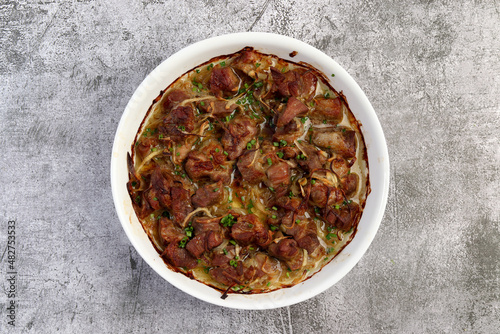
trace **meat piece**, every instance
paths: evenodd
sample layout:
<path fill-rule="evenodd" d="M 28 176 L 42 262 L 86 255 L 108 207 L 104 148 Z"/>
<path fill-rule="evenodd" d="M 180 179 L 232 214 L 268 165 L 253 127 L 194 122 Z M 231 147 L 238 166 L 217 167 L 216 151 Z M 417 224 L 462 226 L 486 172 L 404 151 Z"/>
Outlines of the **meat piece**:
<path fill-rule="evenodd" d="M 196 258 L 191 255 L 186 249 L 179 247 L 177 243 L 170 243 L 166 248 L 163 255 L 173 266 L 182 268 L 191 269 L 195 268 L 197 266 L 197 262 Z"/>
<path fill-rule="evenodd" d="M 216 169 L 213 163 L 208 156 L 200 152 L 194 151 L 189 153 L 187 160 L 185 164 L 185 169 L 189 176 L 193 180 L 199 180 L 204 178 L 208 178 L 216 182 L 221 180 L 225 184 L 229 184 L 231 177 L 231 170 L 227 168 L 226 169 L 219 167 Z"/>
<path fill-rule="evenodd" d="M 200 109 L 208 113 L 210 113 L 216 116 L 220 117 L 224 117 L 229 115 L 237 108 L 237 104 L 232 104 L 228 105 L 228 102 L 225 100 L 216 100 L 214 101 L 204 101 L 202 106 L 200 103 Z"/>
<path fill-rule="evenodd" d="M 151 176 L 151 187 L 154 191 L 154 196 L 153 201 L 160 204 L 163 207 L 171 207 L 171 197 L 170 193 L 173 182 L 172 178 L 167 174 L 166 176 L 162 173 L 160 168 L 156 168 L 153 172 Z M 155 209 L 159 209 L 161 207 L 155 207 Z"/>
<path fill-rule="evenodd" d="M 194 111 L 192 107 L 188 105 L 189 106 L 179 106 L 174 109 L 164 118 L 163 123 L 166 125 L 174 125 L 179 129 L 184 132 L 190 132 L 194 130 L 194 124 L 195 118 Z"/>
<path fill-rule="evenodd" d="M 278 142 L 282 140 L 286 141 L 288 143 L 292 143 L 304 134 L 304 126 L 300 120 L 297 119 L 291 122 L 290 122 L 283 127 L 277 128 L 276 132 L 273 136 L 273 141 Z"/>
<path fill-rule="evenodd" d="M 284 110 L 281 114 L 280 114 L 276 123 L 276 127 L 282 127 L 292 121 L 297 116 L 305 115 L 309 110 L 307 106 L 295 97 L 290 97 Z"/>
<path fill-rule="evenodd" d="M 269 245 L 268 249 L 268 253 L 272 256 L 284 261 L 291 271 L 295 270 L 300 269 L 303 263 L 303 252 L 300 250 L 296 241 L 292 239 L 282 239 L 277 243 L 274 242 Z"/>
<path fill-rule="evenodd" d="M 196 234 L 200 234 L 205 232 L 208 231 L 221 231 L 220 221 L 222 217 L 211 218 L 205 217 L 196 217 L 198 218 L 194 218 L 192 225 Z"/>
<path fill-rule="evenodd" d="M 131 195 L 132 203 L 135 211 L 140 219 L 142 219 L 146 217 L 151 214 L 154 210 L 149 203 L 148 199 L 146 197 L 145 193 L 136 192 L 132 192 Z"/>
<path fill-rule="evenodd" d="M 186 244 L 186 249 L 192 255 L 197 258 L 200 258 L 204 252 L 208 252 L 222 243 L 224 239 L 222 233 L 213 231 L 206 231 L 201 234 L 197 235 Z"/>
<path fill-rule="evenodd" d="M 326 130 L 318 131 L 314 131 L 312 138 L 312 142 L 316 145 L 324 148 L 328 148 L 346 158 L 351 158 L 355 157 L 356 153 L 356 143 L 355 132 L 351 130 L 344 129 L 340 131 Z"/>
<path fill-rule="evenodd" d="M 275 92 L 284 97 L 288 97 L 292 95 L 297 96 L 299 92 L 299 74 L 292 70 L 283 73 L 275 67 L 270 67 L 271 74 L 273 79 L 273 86 L 271 91 L 274 93 Z"/>
<path fill-rule="evenodd" d="M 158 139 L 156 138 L 150 137 L 140 141 L 136 148 L 135 148 L 138 154 L 141 158 L 142 159 L 144 158 L 152 152 L 151 149 L 157 145 L 158 145 Z"/>
<path fill-rule="evenodd" d="M 279 275 L 279 271 L 278 268 L 279 262 L 275 259 L 271 257 L 270 257 L 264 253 L 259 252 L 257 253 L 256 253 L 254 257 L 254 261 L 256 268 L 271 278 L 275 277 Z"/>
<path fill-rule="evenodd" d="M 268 248 L 268 253 L 277 258 L 283 260 L 289 260 L 294 258 L 299 253 L 299 249 L 297 244 L 295 240 L 291 239 L 283 239 L 276 243 L 272 243 Z"/>
<path fill-rule="evenodd" d="M 228 153 L 228 157 L 230 160 L 234 160 L 240 156 L 245 148 L 248 142 L 256 136 L 257 130 L 255 122 L 251 119 L 245 116 L 238 116 L 231 121 L 230 121 L 224 134 L 221 140 L 221 142 L 225 149 Z"/>
<path fill-rule="evenodd" d="M 306 100 L 310 100 L 313 97 L 316 90 L 317 82 L 317 77 L 310 71 L 306 71 L 300 78 L 301 86 L 301 90 L 300 95 L 306 99 Z"/>
<path fill-rule="evenodd" d="M 280 186 L 289 186 L 290 182 L 291 173 L 289 165 L 285 162 L 281 161 L 280 162 L 273 164 L 268 168 L 266 173 L 268 179 L 267 183 L 269 187 L 277 188 Z"/>
<path fill-rule="evenodd" d="M 238 218 L 236 223 L 232 226 L 231 233 L 232 238 L 240 244 L 246 246 L 251 244 L 255 244 L 261 247 L 265 247 L 270 243 L 272 239 L 272 235 L 271 231 L 266 228 L 263 223 L 259 220 L 257 216 L 253 214 L 249 214 Z"/>
<path fill-rule="evenodd" d="M 356 193 L 358 187 L 359 177 L 358 175 L 354 173 L 350 173 L 341 178 L 341 186 L 346 196 L 350 196 Z"/>
<path fill-rule="evenodd" d="M 293 237 L 299 247 L 306 249 L 309 255 L 315 258 L 324 254 L 324 250 L 321 246 L 319 240 L 317 236 L 317 227 L 315 223 L 304 220 L 300 221 L 300 220 L 293 221 L 293 213 L 289 212 L 284 218 L 283 216 L 281 227 L 283 232 Z"/>
<path fill-rule="evenodd" d="M 336 156 L 335 153 L 330 162 L 331 162 L 331 169 L 338 175 L 336 176 L 342 177 L 348 173 L 350 169 L 350 165 L 347 160 L 340 156 Z"/>
<path fill-rule="evenodd" d="M 284 97 L 292 96 L 296 97 L 300 96 L 308 100 L 312 97 L 316 89 L 317 77 L 311 72 L 307 70 L 297 69 L 288 71 L 284 73 L 273 67 L 270 67 L 271 73 L 274 83 L 272 89 L 272 93 L 276 92 L 280 95 Z"/>
<path fill-rule="evenodd" d="M 294 211 L 296 211 L 299 207 L 301 203 L 300 199 L 293 197 L 291 198 L 287 196 L 280 196 L 282 197 L 278 197 L 275 203 L 276 205 L 281 207 L 287 210 Z"/>
<path fill-rule="evenodd" d="M 251 77 L 256 77 L 254 72 L 256 68 L 256 64 L 261 61 L 261 56 L 252 50 L 246 50 L 242 52 L 242 54 L 232 63 L 232 67 L 240 70 Z"/>
<path fill-rule="evenodd" d="M 302 142 L 299 147 L 303 154 L 306 159 L 300 159 L 297 161 L 300 166 L 310 171 L 321 169 L 325 163 L 327 159 L 327 155 L 325 152 L 319 151 L 312 145 L 308 144 L 309 143 Z"/>
<path fill-rule="evenodd" d="M 198 189 L 191 199 L 192 204 L 195 208 L 200 207 L 206 207 L 214 205 L 222 200 L 223 196 L 223 184 L 221 180 L 219 182 L 206 185 Z"/>
<path fill-rule="evenodd" d="M 215 267 L 210 270 L 209 273 L 214 280 L 227 286 L 231 286 L 235 284 L 243 284 L 243 276 L 238 273 L 237 269 L 232 266 L 225 266 L 223 267 Z"/>
<path fill-rule="evenodd" d="M 213 161 L 214 166 L 220 165 L 225 163 L 227 160 L 227 156 L 223 153 L 224 151 L 222 145 L 216 140 L 207 140 L 208 144 L 207 145 L 202 147 L 201 151 L 208 157 L 212 157 L 211 161 Z"/>
<path fill-rule="evenodd" d="M 182 229 L 181 229 L 175 225 L 174 225 L 173 221 L 167 218 L 164 217 L 160 219 L 160 235 L 161 237 L 167 244 L 174 243 L 177 245 L 185 236 Z"/>
<path fill-rule="evenodd" d="M 261 160 L 261 155 L 258 150 L 252 150 L 244 153 L 239 159 L 237 163 L 238 169 L 242 175 L 243 180 L 247 181 L 251 184 L 256 184 L 264 180 L 265 176 L 265 170 Z"/>
<path fill-rule="evenodd" d="M 337 97 L 338 98 L 320 98 L 314 99 L 315 103 L 315 110 L 312 114 L 314 118 L 320 118 L 329 120 L 335 123 L 341 122 L 343 117 L 342 104 L 341 100 Z"/>
<path fill-rule="evenodd" d="M 322 183 L 317 182 L 311 187 L 310 198 L 310 202 L 314 205 L 323 208 L 327 205 L 327 197 L 328 199 L 328 205 L 330 206 L 338 204 L 343 202 L 344 198 L 341 190 L 337 188 L 328 186 Z"/>
<path fill-rule="evenodd" d="M 210 91 L 220 98 L 225 93 L 236 92 L 238 89 L 240 79 L 230 67 L 221 67 L 220 65 L 216 65 L 213 69 L 209 81 Z"/>
<path fill-rule="evenodd" d="M 354 227 L 354 224 L 358 222 L 359 217 L 361 213 L 361 209 L 357 203 L 353 202 L 342 206 L 338 209 L 332 209 L 327 213 L 326 220 L 329 225 L 340 229 L 346 231 Z"/>
<path fill-rule="evenodd" d="M 180 102 L 184 101 L 184 100 L 189 98 L 189 97 L 185 91 L 181 90 L 173 90 L 167 94 L 163 99 L 162 104 L 165 111 L 168 112 L 176 105 Z"/>
<path fill-rule="evenodd" d="M 191 204 L 189 191 L 183 188 L 183 185 L 177 184 L 171 188 L 171 195 L 172 203 L 171 207 L 173 216 L 175 223 L 181 227 L 181 228 L 185 228 L 187 222 L 183 222 L 188 214 L 193 211 L 192 205 Z"/>

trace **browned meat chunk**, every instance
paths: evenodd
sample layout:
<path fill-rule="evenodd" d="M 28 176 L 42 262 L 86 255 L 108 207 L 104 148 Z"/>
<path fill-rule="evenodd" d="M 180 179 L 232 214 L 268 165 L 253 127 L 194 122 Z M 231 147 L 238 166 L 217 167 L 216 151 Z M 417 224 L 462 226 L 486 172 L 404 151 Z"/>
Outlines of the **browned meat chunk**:
<path fill-rule="evenodd" d="M 272 92 L 276 92 L 280 95 L 284 97 L 295 96 L 293 97 L 301 96 L 308 100 L 310 99 L 316 90 L 317 78 L 314 74 L 309 71 L 298 70 L 291 70 L 284 73 L 273 67 L 270 68 L 274 84 L 272 88 Z"/>
<path fill-rule="evenodd" d="M 156 168 L 153 172 L 151 176 L 151 187 L 154 191 L 154 196 L 153 201 L 159 203 L 163 207 L 171 207 L 171 198 L 170 194 L 173 180 L 168 174 L 166 176 L 162 173 L 160 168 Z M 155 207 L 155 209 L 159 209 L 159 207 Z"/>
<path fill-rule="evenodd" d="M 223 241 L 223 237 L 222 233 L 213 231 L 208 231 L 198 235 L 197 235 L 187 243 L 186 248 L 195 258 L 200 258 L 203 253 L 211 251 L 214 248 L 220 245 Z"/>
<path fill-rule="evenodd" d="M 293 215 L 292 213 L 288 213 L 282 220 L 282 224 L 281 226 L 285 233 L 292 236 L 297 243 L 300 248 L 306 249 L 309 255 L 313 257 L 317 257 L 324 254 L 323 249 L 320 244 L 319 240 L 317 236 L 317 229 L 316 224 L 306 221 L 300 222 L 300 220 L 292 221 Z"/>
<path fill-rule="evenodd" d="M 284 97 L 288 97 L 292 95 L 297 96 L 299 92 L 299 74 L 294 71 L 288 71 L 284 73 L 274 67 L 270 67 L 272 77 L 274 82 L 272 92 L 276 92 L 280 95 Z"/>
<path fill-rule="evenodd" d="M 282 161 L 271 165 L 267 170 L 266 175 L 267 173 L 268 183 L 267 181 L 269 187 L 277 188 L 280 186 L 288 186 L 290 183 L 291 172 L 290 171 L 290 166 L 285 162 Z"/>
<path fill-rule="evenodd" d="M 171 207 L 174 220 L 180 227 L 184 228 L 185 226 L 184 221 L 186 217 L 193 209 L 191 204 L 189 191 L 183 188 L 182 184 L 177 184 L 171 188 L 171 193 L 172 203 Z"/>
<path fill-rule="evenodd" d="M 199 217 L 195 218 L 192 225 L 196 234 L 200 234 L 205 232 L 208 231 L 221 231 L 221 227 L 219 223 L 221 219 L 221 217 L 214 218 L 202 217 Z"/>
<path fill-rule="evenodd" d="M 343 202 L 344 198 L 341 190 L 337 188 L 328 186 L 322 183 L 316 182 L 311 188 L 310 199 L 311 203 L 316 206 L 323 208 L 327 205 L 327 198 L 328 200 L 328 205 L 330 206 L 338 204 Z"/>
<path fill-rule="evenodd" d="M 277 205 L 287 210 L 296 211 L 299 207 L 301 203 L 301 202 L 298 198 L 294 197 L 291 198 L 287 196 L 280 196 L 282 197 L 278 197 L 275 203 Z"/>
<path fill-rule="evenodd" d="M 237 164 L 238 169 L 242 175 L 242 179 L 252 184 L 256 184 L 264 180 L 265 176 L 264 168 L 260 158 L 260 154 L 258 150 L 251 150 L 253 151 L 248 151 L 243 154 L 238 161 Z"/>
<path fill-rule="evenodd" d="M 223 145 L 226 152 L 228 152 L 228 157 L 230 160 L 234 160 L 240 156 L 245 148 L 248 142 L 256 136 L 257 130 L 255 122 L 249 118 L 245 116 L 239 116 L 230 121 L 228 126 L 221 140 L 222 145 Z"/>
<path fill-rule="evenodd" d="M 348 173 L 350 169 L 350 165 L 347 160 L 340 156 L 335 156 L 334 154 L 334 156 L 331 160 L 331 169 L 338 175 L 336 176 L 342 177 Z"/>
<path fill-rule="evenodd" d="M 268 253 L 273 256 L 281 260 L 285 261 L 290 270 L 295 270 L 299 269 L 302 265 L 303 261 L 303 252 L 300 250 L 296 241 L 292 239 L 282 239 L 277 243 L 274 242 L 269 245 L 268 249 Z"/>
<path fill-rule="evenodd" d="M 217 65 L 213 68 L 209 82 L 211 92 L 220 97 L 225 93 L 235 92 L 238 90 L 239 82 L 240 81 L 238 77 L 233 70 L 229 67 L 222 67 L 219 65 Z"/>
<path fill-rule="evenodd" d="M 196 258 L 191 255 L 186 249 L 179 247 L 177 243 L 170 243 L 166 248 L 163 256 L 173 265 L 177 267 L 189 269 L 193 269 L 197 266 L 197 262 Z"/>
<path fill-rule="evenodd" d="M 167 112 L 171 110 L 174 106 L 180 102 L 184 101 L 184 100 L 189 98 L 189 97 L 185 91 L 181 90 L 173 90 L 164 97 L 162 102 L 163 106 L 163 107 Z"/>
<path fill-rule="evenodd" d="M 232 238 L 240 244 L 246 246 L 251 244 L 255 244 L 262 247 L 268 246 L 272 239 L 272 235 L 271 231 L 267 229 L 261 221 L 254 214 L 250 214 L 238 218 L 236 223 L 232 226 L 231 233 Z"/>
<path fill-rule="evenodd" d="M 342 189 L 343 189 L 346 196 L 350 196 L 356 193 L 358 187 L 359 177 L 357 174 L 353 173 L 349 174 L 348 174 L 341 178 L 341 183 Z"/>
<path fill-rule="evenodd" d="M 361 210 L 358 204 L 353 202 L 342 206 L 338 209 L 333 209 L 329 211 L 326 217 L 326 220 L 329 225 L 334 226 L 342 230 L 346 231 L 354 227 L 354 224 L 357 223 L 360 213 L 361 215 Z"/>
<path fill-rule="evenodd" d="M 166 125 L 173 125 L 182 131 L 189 132 L 193 131 L 194 127 L 194 123 L 195 117 L 193 108 L 190 106 L 178 106 L 169 113 L 165 118 L 163 122 Z"/>
<path fill-rule="evenodd" d="M 288 101 L 284 111 L 280 114 L 276 123 L 277 127 L 282 127 L 289 123 L 294 118 L 298 116 L 305 115 L 308 111 L 308 107 L 303 103 L 295 97 L 291 97 Z"/>
<path fill-rule="evenodd" d="M 195 195 L 192 196 L 191 201 L 194 207 L 206 207 L 214 205 L 219 202 L 220 202 L 223 197 L 223 186 L 222 181 L 212 184 L 208 184 L 200 188 L 196 191 Z"/>
<path fill-rule="evenodd" d="M 327 160 L 327 156 L 326 152 L 318 151 L 313 145 L 303 142 L 300 144 L 300 148 L 304 157 L 303 159 L 299 159 L 298 162 L 300 166 L 311 171 L 323 168 L 323 166 Z"/>
<path fill-rule="evenodd" d="M 290 122 L 283 127 L 277 128 L 275 133 L 273 137 L 273 141 L 278 142 L 283 140 L 291 144 L 301 136 L 303 135 L 304 131 L 304 127 L 301 121 L 295 120 L 296 121 Z"/>
<path fill-rule="evenodd" d="M 181 229 L 175 225 L 174 224 L 172 220 L 164 217 L 160 219 L 160 235 L 161 237 L 167 244 L 174 243 L 177 245 L 185 236 L 185 235 Z"/>
<path fill-rule="evenodd" d="M 140 141 L 140 142 L 135 148 L 137 152 L 141 158 L 144 158 L 152 152 L 151 150 L 154 146 L 158 145 L 158 140 L 155 138 L 150 137 Z"/>
<path fill-rule="evenodd" d="M 233 67 L 240 70 L 246 74 L 252 77 L 254 77 L 254 75 L 252 75 L 252 70 L 253 72 L 256 68 L 256 64 L 261 60 L 261 56 L 253 51 L 247 50 L 242 52 L 242 53 L 232 64 Z"/>
<path fill-rule="evenodd" d="M 225 100 L 217 100 L 213 101 L 204 101 L 203 104 L 199 104 L 201 110 L 205 111 L 205 112 L 213 114 L 213 115 L 222 117 L 230 115 L 237 107 L 237 105 L 233 103 L 233 104 L 228 105 L 228 102 Z"/>
<path fill-rule="evenodd" d="M 338 123 L 342 120 L 343 116 L 342 105 L 340 98 L 319 98 L 315 100 L 315 110 L 313 114 L 315 118 L 325 118 L 334 122 L 334 123 Z"/>
<path fill-rule="evenodd" d="M 232 266 L 226 266 L 222 267 L 215 267 L 210 270 L 209 273 L 216 281 L 225 285 L 230 286 L 236 284 L 241 284 L 243 279 L 242 275 L 237 271 L 237 269 Z M 242 269 L 241 264 L 237 265 Z"/>
<path fill-rule="evenodd" d="M 212 161 L 204 153 L 198 152 L 194 152 L 189 153 L 185 166 L 185 169 L 191 179 L 196 180 L 207 178 L 211 179 L 213 181 L 217 181 L 221 180 L 225 184 L 229 184 L 231 176 L 230 174 L 231 172 L 228 168 L 224 169 L 219 167 L 221 169 L 216 169 Z"/>
<path fill-rule="evenodd" d="M 328 148 L 341 155 L 345 158 L 350 158 L 355 157 L 356 153 L 356 143 L 355 132 L 351 130 L 347 130 L 343 129 L 342 131 L 334 131 L 330 130 L 322 131 L 314 131 L 312 138 L 312 142 L 317 145 L 324 148 Z"/>

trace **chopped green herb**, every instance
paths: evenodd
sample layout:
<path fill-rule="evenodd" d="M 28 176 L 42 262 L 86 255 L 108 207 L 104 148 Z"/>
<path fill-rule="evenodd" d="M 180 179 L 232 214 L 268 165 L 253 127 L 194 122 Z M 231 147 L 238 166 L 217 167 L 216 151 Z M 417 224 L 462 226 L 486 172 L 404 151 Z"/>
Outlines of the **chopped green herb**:
<path fill-rule="evenodd" d="M 212 191 L 216 192 L 220 189 L 218 188 L 216 188 Z"/>
<path fill-rule="evenodd" d="M 234 267 L 236 268 L 237 266 L 237 261 L 235 260 L 230 260 L 229 264 Z"/>
<path fill-rule="evenodd" d="M 269 287 L 271 283 L 270 280 L 267 284 L 268 288 Z"/>
<path fill-rule="evenodd" d="M 272 215 L 271 218 L 273 219 L 277 219 L 277 216 L 276 215 Z"/>
<path fill-rule="evenodd" d="M 277 156 L 281 159 L 283 158 L 284 154 L 284 153 L 280 151 L 281 152 L 277 152 Z"/>
<path fill-rule="evenodd" d="M 316 180 L 312 179 L 311 181 L 311 185 L 314 185 L 316 182 Z"/>
<path fill-rule="evenodd" d="M 232 227 L 236 222 L 235 218 L 230 214 L 228 214 L 228 215 L 222 218 L 220 222 L 224 227 Z"/>
<path fill-rule="evenodd" d="M 271 232 L 272 231 L 274 231 L 278 229 L 278 227 L 273 225 L 270 225 Z"/>
<path fill-rule="evenodd" d="M 301 121 L 303 124 L 306 123 L 306 122 L 308 118 L 309 117 L 303 117 L 302 116 Z"/>
<path fill-rule="evenodd" d="M 286 146 L 288 144 L 286 140 L 280 140 L 280 145 L 282 146 Z"/>
<path fill-rule="evenodd" d="M 270 165 L 271 167 L 272 163 L 272 160 L 269 158 L 267 158 L 267 162 L 269 166 Z"/>
<path fill-rule="evenodd" d="M 335 77 L 335 74 L 331 74 L 332 77 Z"/>
<path fill-rule="evenodd" d="M 332 233 L 328 233 L 326 236 L 326 239 L 329 240 L 332 238 L 337 238 L 337 234 Z"/>
<path fill-rule="evenodd" d="M 335 209 L 339 210 L 340 208 L 341 207 L 337 204 L 336 206 L 335 204 Z"/>
<path fill-rule="evenodd" d="M 330 96 L 329 92 L 326 92 L 324 95 L 325 98 L 329 98 Z"/>
<path fill-rule="evenodd" d="M 263 86 L 263 82 L 261 81 L 257 82 L 253 85 L 258 88 Z"/>
<path fill-rule="evenodd" d="M 225 151 L 222 153 L 227 156 L 229 154 L 227 153 L 229 152 Z"/>
<path fill-rule="evenodd" d="M 236 245 L 236 241 L 232 240 L 229 241 L 232 245 Z"/>
<path fill-rule="evenodd" d="M 180 153 L 178 152 L 177 151 L 176 156 L 180 156 Z"/>
<path fill-rule="evenodd" d="M 224 247 L 223 251 L 226 256 L 228 253 L 228 252 Z"/>
<path fill-rule="evenodd" d="M 296 222 L 297 224 L 301 222 L 301 220 L 297 219 Z"/>
<path fill-rule="evenodd" d="M 204 100 L 203 102 L 202 100 L 200 103 L 201 106 L 204 106 L 205 104 Z"/>
<path fill-rule="evenodd" d="M 207 66 L 207 70 L 211 70 L 214 66 L 212 62 L 211 64 Z"/>
<path fill-rule="evenodd" d="M 160 139 L 163 139 L 163 134 L 161 134 L 157 137 Z"/>
<path fill-rule="evenodd" d="M 327 124 L 327 120 L 323 120 L 323 124 Z"/>
<path fill-rule="evenodd" d="M 183 238 L 179 243 L 178 247 L 181 248 L 185 248 L 186 245 L 189 239 L 187 236 Z"/>
<path fill-rule="evenodd" d="M 274 210 L 278 210 L 277 207 L 273 206 L 272 209 Z"/>
<path fill-rule="evenodd" d="M 273 192 L 276 190 L 272 187 L 269 187 L 269 189 Z"/>
<path fill-rule="evenodd" d="M 279 142 L 273 142 L 273 145 L 277 147 L 279 146 Z"/>
<path fill-rule="evenodd" d="M 219 64 L 223 67 L 226 65 L 225 61 L 223 61 Z"/>
<path fill-rule="evenodd" d="M 256 64 L 255 62 L 255 67 L 258 68 L 261 64 L 257 62 Z"/>

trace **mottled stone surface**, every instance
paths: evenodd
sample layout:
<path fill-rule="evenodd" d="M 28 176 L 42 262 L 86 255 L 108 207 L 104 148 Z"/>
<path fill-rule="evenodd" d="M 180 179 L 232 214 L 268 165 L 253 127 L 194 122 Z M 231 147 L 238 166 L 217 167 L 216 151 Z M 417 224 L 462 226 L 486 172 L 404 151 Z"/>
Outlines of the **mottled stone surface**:
<path fill-rule="evenodd" d="M 0 264 L 0 332 L 5 333 L 229 333 L 498 333 L 500 324 L 500 4 L 496 1 L 367 1 L 201 0 L 179 1 L 147 0 L 1 1 L 0 6 L 0 167 L 0 241 L 2 258 Z M 342 281 L 324 293 L 299 305 L 268 311 L 237 311 L 214 306 L 190 297 L 162 280 L 137 254 L 123 232 L 112 204 L 109 175 L 112 140 L 120 117 L 131 94 L 149 72 L 170 55 L 193 42 L 216 35 L 241 31 L 266 31 L 292 36 L 311 44 L 334 58 L 353 76 L 371 100 L 384 129 L 391 159 L 391 182 L 388 206 L 379 232 L 364 258 Z M 8 280 L 7 221 L 16 220 L 16 327 L 8 325 Z"/>

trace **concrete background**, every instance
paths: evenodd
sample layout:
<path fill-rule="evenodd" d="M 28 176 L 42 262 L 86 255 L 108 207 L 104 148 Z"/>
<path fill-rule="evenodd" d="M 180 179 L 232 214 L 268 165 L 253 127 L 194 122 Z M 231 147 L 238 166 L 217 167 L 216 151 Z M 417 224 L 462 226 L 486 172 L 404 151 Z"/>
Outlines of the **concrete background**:
<path fill-rule="evenodd" d="M 15 1 L 0 0 L 0 255 L 0 333 L 311 333 L 500 333 L 500 3 L 496 1 L 386 1 L 366 0 L 344 1 L 226 0 L 187 1 L 139 0 Z M 162 280 L 137 254 L 123 232 L 112 203 L 109 176 L 111 146 L 118 122 L 131 94 L 149 72 L 170 55 L 195 41 L 222 34 L 243 31 L 266 31 L 295 37 L 324 51 L 343 66 L 366 92 L 384 128 L 391 160 L 391 182 L 388 206 L 379 232 L 364 258 L 342 281 L 324 293 L 302 304 L 269 311 L 239 311 L 213 306 L 189 296 Z M 16 221 L 17 317 L 15 327 L 8 326 L 7 221 Z"/>

